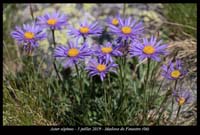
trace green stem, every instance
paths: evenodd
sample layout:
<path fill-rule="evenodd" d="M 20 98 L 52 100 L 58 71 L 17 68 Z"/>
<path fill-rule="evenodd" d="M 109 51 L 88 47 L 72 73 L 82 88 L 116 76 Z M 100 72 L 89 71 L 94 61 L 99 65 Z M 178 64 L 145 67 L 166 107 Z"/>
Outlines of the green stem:
<path fill-rule="evenodd" d="M 176 125 L 179 115 L 181 108 L 181 106 L 179 106 L 176 116 L 175 121 L 175 125 Z"/>
<path fill-rule="evenodd" d="M 150 96 L 152 97 L 151 102 L 152 103 L 154 103 L 157 98 L 159 97 L 159 93 L 165 79 L 163 78 L 159 86 L 159 87 L 156 92 L 153 91 L 155 84 L 156 83 L 151 84 L 153 85 L 151 91 L 154 93 Z M 152 81 L 152 80 L 151 79 L 151 81 Z"/>
<path fill-rule="evenodd" d="M 57 76 L 62 83 L 62 80 L 58 71 L 56 64 L 56 58 L 54 58 L 53 65 Z M 54 49 L 56 47 L 55 36 L 55 32 L 52 28 L 52 34 Z"/>
<path fill-rule="evenodd" d="M 155 93 L 154 92 L 151 100 L 151 103 L 154 103 L 157 98 L 158 98 L 160 90 L 162 86 L 165 79 L 163 77 L 163 80 L 162 80 L 158 89 Z M 153 83 L 153 86 L 151 90 L 153 93 L 153 90 L 155 83 Z M 155 94 L 156 92 L 156 96 Z M 151 81 L 152 81 L 152 80 L 151 79 Z M 159 109 L 160 111 L 160 108 Z"/>
<path fill-rule="evenodd" d="M 112 101 L 111 88 L 112 90 L 111 83 L 110 79 L 111 77 L 109 72 L 108 77 L 109 89 L 108 88 L 109 92 L 109 96 L 108 94 L 109 98 L 108 103 L 109 107 L 109 111 L 112 112 Z M 109 119 L 112 120 L 112 117 L 110 113 L 109 114 Z"/>
<path fill-rule="evenodd" d="M 125 88 L 126 72 L 125 73 L 126 67 L 126 54 L 123 54 L 123 56 L 119 58 L 119 68 L 120 82 L 119 82 L 120 84 L 121 92 L 118 104 L 118 109 L 117 109 L 121 114 L 121 112 L 126 105 L 124 96 L 125 92 L 124 93 Z M 126 39 L 124 42 L 124 47 L 126 47 Z M 118 117 L 120 115 L 117 115 L 117 119 Z"/>
<path fill-rule="evenodd" d="M 146 85 L 145 88 L 146 88 L 149 76 L 150 66 L 150 62 L 151 62 L 149 58 L 147 60 L 148 64 L 146 65 L 148 65 L 147 70 L 147 74 L 145 84 Z"/>
<path fill-rule="evenodd" d="M 105 107 L 104 105 L 105 109 L 105 124 L 107 121 L 107 98 L 105 84 L 103 80 L 102 84 L 104 92 L 104 101 Z"/>
<path fill-rule="evenodd" d="M 159 115 L 158 120 L 157 118 L 156 122 L 158 126 L 160 122 L 160 119 L 162 115 L 165 110 L 166 109 L 162 109 L 162 110 Z M 163 108 L 167 108 L 169 104 L 168 104 L 164 106 L 163 107 Z"/>
<path fill-rule="evenodd" d="M 158 97 L 159 96 L 159 92 L 160 92 L 162 85 L 163 85 L 165 78 L 162 79 L 161 83 L 160 83 L 159 87 L 156 92 L 157 95 L 155 96 L 155 98 L 154 98 L 152 104 Z M 168 97 L 170 95 L 166 94 L 166 96 L 165 96 L 164 100 L 162 102 L 157 112 L 155 113 L 157 115 L 161 108 L 166 101 Z M 161 112 L 158 119 L 159 122 L 160 118 L 162 114 Z M 167 72 L 169 68 L 169 66 L 167 67 Z M 152 88 L 152 91 L 154 87 Z M 162 112 L 165 110 L 163 109 L 163 111 Z M 168 93 L 168 92 L 167 93 Z M 153 115 L 154 116 L 154 115 Z"/>
<path fill-rule="evenodd" d="M 163 78 L 162 82 L 161 82 L 159 87 L 157 91 L 157 93 L 159 93 L 162 86 L 165 79 Z"/>
<path fill-rule="evenodd" d="M 122 58 L 122 80 L 123 86 L 122 90 L 125 90 L 124 89 L 125 85 L 124 82 L 126 78 L 126 72 L 125 74 L 126 66 L 126 54 L 124 54 Z M 127 40 L 125 40 L 124 42 L 124 46 L 126 49 L 127 44 Z M 122 92 L 123 92 L 123 91 L 122 91 Z"/>
<path fill-rule="evenodd" d="M 122 70 L 123 66 L 122 62 L 122 58 L 120 57 L 119 70 L 120 74 L 119 72 L 120 76 L 120 81 L 119 79 L 121 88 L 122 92 L 123 90 L 123 75 Z"/>
<path fill-rule="evenodd" d="M 80 76 L 78 67 L 76 63 L 75 62 L 75 66 L 78 78 L 80 91 L 81 95 L 81 97 L 83 97 L 82 84 L 81 76 Z"/>
<path fill-rule="evenodd" d="M 52 28 L 51 32 L 52 30 L 52 35 L 54 48 L 56 47 L 55 36 L 55 32 Z"/>
<path fill-rule="evenodd" d="M 86 37 L 84 35 L 83 37 L 83 41 L 85 44 L 86 40 Z"/>
<path fill-rule="evenodd" d="M 171 118 L 173 113 L 174 105 L 174 100 L 172 96 L 172 98 L 171 111 L 170 116 L 169 114 L 170 117 L 168 118 Z M 178 80 L 176 80 L 174 84 L 174 89 L 176 92 L 176 88 Z"/>
<path fill-rule="evenodd" d="M 120 57 L 120 62 L 119 66 L 120 72 L 120 77 L 121 91 L 120 102 L 124 94 L 124 89 L 125 85 L 124 81 L 126 77 L 125 71 L 126 67 L 126 55 L 122 55 L 124 56 Z M 126 39 L 124 42 L 124 47 L 126 47 Z"/>
<path fill-rule="evenodd" d="M 165 79 L 164 77 L 157 91 L 157 93 L 159 93 Z M 167 73 L 168 71 L 168 70 L 170 66 L 167 67 Z"/>
<path fill-rule="evenodd" d="M 147 65 L 148 66 L 147 69 L 147 73 L 145 81 L 144 95 L 144 110 L 143 115 L 145 119 L 144 119 L 146 122 L 147 118 L 147 113 L 148 107 L 147 94 L 147 87 L 149 75 L 150 67 L 150 60 L 148 57 L 147 62 L 148 62 Z"/>
<path fill-rule="evenodd" d="M 95 92 L 93 80 L 93 77 L 91 77 L 90 80 L 90 85 L 91 83 L 90 88 L 90 96 L 92 99 Z"/>
<path fill-rule="evenodd" d="M 125 17 L 126 7 L 126 3 L 124 3 L 123 6 L 123 17 Z"/>
<path fill-rule="evenodd" d="M 159 116 L 157 120 L 157 123 L 159 123 L 161 117 L 164 111 L 164 108 L 161 113 L 158 112 L 160 112 L 161 107 L 162 109 L 167 100 L 169 95 L 168 92 L 171 90 L 168 91 L 167 92 L 159 108 L 155 114 L 154 116 L 158 114 L 159 113 Z"/>
<path fill-rule="evenodd" d="M 33 7 L 32 9 L 32 4 L 30 4 L 30 7 L 29 5 L 31 15 L 33 22 L 35 19 L 34 18 Z"/>
<path fill-rule="evenodd" d="M 176 88 L 178 80 L 176 80 L 174 86 L 174 90 L 176 90 Z"/>
<path fill-rule="evenodd" d="M 109 89 L 111 89 L 111 84 L 110 77 L 110 73 L 108 73 L 108 79 Z"/>
<path fill-rule="evenodd" d="M 138 78 L 140 81 L 140 65 L 139 67 L 135 66 L 138 64 L 137 58 L 134 57 L 132 60 L 132 62 L 134 66 L 134 68 L 133 72 L 135 73 L 137 79 Z"/>

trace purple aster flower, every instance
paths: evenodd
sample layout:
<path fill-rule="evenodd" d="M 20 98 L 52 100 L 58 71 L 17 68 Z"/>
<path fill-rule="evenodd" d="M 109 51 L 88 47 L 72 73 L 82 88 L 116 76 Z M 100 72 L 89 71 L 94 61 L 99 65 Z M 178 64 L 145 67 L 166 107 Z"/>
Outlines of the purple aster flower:
<path fill-rule="evenodd" d="M 191 103 L 192 99 L 192 96 L 190 92 L 185 90 L 179 90 L 178 92 L 174 91 L 173 94 L 173 95 L 175 98 L 175 99 L 179 106 L 183 106 L 182 105 Z"/>
<path fill-rule="evenodd" d="M 73 42 L 69 42 L 68 45 L 68 47 L 66 46 L 61 45 L 56 47 L 54 53 L 54 57 L 59 57 L 64 58 L 65 61 L 63 65 L 65 67 L 69 67 L 77 63 L 80 59 L 84 59 L 86 56 L 90 56 L 91 54 L 91 50 L 89 49 L 87 44 L 85 43 L 80 47 L 78 47 L 78 43 L 74 44 Z"/>
<path fill-rule="evenodd" d="M 97 61 L 93 59 L 89 61 L 88 65 L 85 69 L 89 72 L 89 76 L 93 76 L 92 77 L 96 75 L 99 75 L 101 80 L 103 81 L 105 77 L 108 72 L 112 72 L 116 73 L 116 71 L 112 68 L 116 68 L 118 65 L 112 62 L 110 63 L 106 63 L 108 62 L 101 60 L 103 59 L 99 59 L 98 63 Z"/>
<path fill-rule="evenodd" d="M 23 27 L 21 28 L 17 26 L 14 31 L 11 32 L 11 34 L 12 38 L 16 39 L 18 42 L 18 44 L 24 44 L 24 48 L 27 49 L 27 48 L 31 49 L 39 46 L 39 45 L 38 41 L 43 40 L 46 38 L 46 34 L 42 31 L 41 27 L 34 24 L 23 24 Z"/>
<path fill-rule="evenodd" d="M 66 26 L 67 24 L 67 16 L 64 14 L 62 14 L 58 12 L 55 12 L 51 14 L 49 13 L 48 13 L 43 16 L 38 17 L 37 20 L 37 24 L 42 26 L 44 28 L 49 28 L 53 30 L 57 30 L 55 29 L 59 30 L 63 28 L 63 26 Z"/>
<path fill-rule="evenodd" d="M 77 29 L 71 26 L 69 26 L 69 30 L 68 34 L 73 36 L 76 37 L 82 37 L 86 38 L 88 35 L 92 35 L 97 36 L 101 35 L 101 34 L 103 30 L 101 26 L 99 26 L 97 21 L 90 24 L 87 23 L 85 19 L 83 22 L 84 23 L 81 23 L 79 28 Z"/>
<path fill-rule="evenodd" d="M 120 15 L 119 14 L 114 17 L 110 17 L 106 19 L 106 22 L 110 25 L 119 26 L 119 21 Z"/>
<path fill-rule="evenodd" d="M 161 40 L 157 42 L 155 41 L 157 40 L 156 37 L 152 36 L 151 37 L 149 41 L 148 42 L 147 38 L 143 38 L 143 43 L 137 42 L 136 41 L 131 43 L 129 50 L 130 54 L 132 57 L 135 56 L 139 56 L 140 61 L 144 60 L 146 58 L 150 58 L 154 60 L 159 62 L 161 59 L 160 60 L 160 55 L 166 55 L 168 54 L 166 50 L 167 46 L 167 44 L 165 44 L 161 45 L 162 41 L 163 40 Z"/>
<path fill-rule="evenodd" d="M 136 39 L 140 37 L 138 36 L 141 36 L 144 30 L 144 28 L 142 22 L 136 23 L 138 21 L 134 20 L 132 21 L 131 17 L 127 18 L 129 19 L 121 20 L 123 19 L 119 17 L 117 18 L 119 22 L 119 26 L 115 26 L 112 24 L 108 24 L 109 28 L 111 33 L 113 33 L 126 40 L 130 38 L 131 39 L 135 40 Z"/>
<path fill-rule="evenodd" d="M 180 60 L 176 60 L 176 62 L 172 63 L 170 60 L 169 63 L 167 65 L 163 65 L 162 68 L 163 69 L 162 76 L 163 76 L 168 79 L 171 80 L 176 80 L 184 77 L 187 73 L 187 71 L 183 69 L 183 65 L 181 61 Z"/>
<path fill-rule="evenodd" d="M 113 62 L 112 56 L 121 56 L 122 54 L 115 46 L 114 48 L 110 42 L 108 42 L 104 45 L 98 46 L 95 50 L 94 52 L 95 54 L 96 55 L 100 58 L 106 60 L 107 64 L 110 60 L 110 62 Z"/>

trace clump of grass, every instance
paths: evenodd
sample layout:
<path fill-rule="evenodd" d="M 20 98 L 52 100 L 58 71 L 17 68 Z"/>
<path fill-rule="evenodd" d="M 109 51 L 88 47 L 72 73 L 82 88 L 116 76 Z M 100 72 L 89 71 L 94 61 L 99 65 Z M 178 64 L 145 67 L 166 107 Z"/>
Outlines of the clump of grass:
<path fill-rule="evenodd" d="M 12 80 L 11 78 L 14 76 L 10 75 L 10 82 L 13 85 L 6 85 L 6 82 L 4 82 L 3 89 L 3 124 L 6 125 L 55 125 L 55 122 L 54 122 L 49 119 L 45 118 L 42 107 L 38 105 L 38 99 L 37 95 L 29 94 L 31 93 L 27 92 L 27 87 L 23 88 L 16 88 L 15 83 L 16 80 Z"/>
<path fill-rule="evenodd" d="M 172 22 L 173 23 L 177 23 L 175 24 L 169 25 L 170 30 L 178 34 L 177 36 L 181 37 L 183 33 L 181 32 L 184 32 L 188 34 L 188 35 L 192 35 L 195 39 L 196 38 L 197 30 L 196 31 L 197 23 L 197 4 L 164 4 L 165 11 L 165 15 L 168 21 Z"/>

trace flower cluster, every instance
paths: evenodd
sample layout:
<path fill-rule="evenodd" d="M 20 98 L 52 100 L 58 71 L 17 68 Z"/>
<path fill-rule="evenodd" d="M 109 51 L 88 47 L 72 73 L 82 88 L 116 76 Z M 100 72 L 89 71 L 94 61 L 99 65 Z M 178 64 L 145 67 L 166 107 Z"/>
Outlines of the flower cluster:
<path fill-rule="evenodd" d="M 163 82 L 167 80 L 172 83 L 174 87 L 167 88 L 168 90 L 165 97 L 161 103 L 161 105 L 158 109 L 157 113 L 161 113 L 159 119 L 162 117 L 162 113 L 167 109 L 168 99 L 172 100 L 172 106 L 175 98 L 175 102 L 178 106 L 177 117 L 180 110 L 183 105 L 191 103 L 192 99 L 192 95 L 189 90 L 177 89 L 177 82 L 182 81 L 189 71 L 185 70 L 183 62 L 179 59 L 175 59 L 167 61 L 167 64 L 159 65 L 163 62 L 163 58 L 167 56 L 169 53 L 167 49 L 168 45 L 162 40 L 158 36 L 152 35 L 145 37 L 145 33 L 143 23 L 131 17 L 122 17 L 118 14 L 112 17 L 108 17 L 103 23 L 99 20 L 93 21 L 87 20 L 85 17 L 83 21 L 79 20 L 78 25 L 70 23 L 70 18 L 65 14 L 58 12 L 51 13 L 47 13 L 41 16 L 38 16 L 32 24 L 25 24 L 21 27 L 16 27 L 11 33 L 11 35 L 18 43 L 23 45 L 25 50 L 29 52 L 38 47 L 41 41 L 47 38 L 46 32 L 51 32 L 54 48 L 52 49 L 53 60 L 52 64 L 55 70 L 57 77 L 61 83 L 65 83 L 65 77 L 60 75 L 61 68 L 69 68 L 75 71 L 75 77 L 72 77 L 73 80 L 69 82 L 71 86 L 77 82 L 78 82 L 79 87 L 68 87 L 69 90 L 76 90 L 78 88 L 81 97 L 79 98 L 79 94 L 73 95 L 75 103 L 79 106 L 87 93 L 86 88 L 93 88 L 100 85 L 95 81 L 100 81 L 100 84 L 103 90 L 104 96 L 105 109 L 113 109 L 112 105 L 106 104 L 114 102 L 118 106 L 117 111 L 122 112 L 120 111 L 124 110 L 123 106 L 129 106 L 130 97 L 124 98 L 125 96 L 140 95 L 139 98 L 134 98 L 136 104 L 141 99 L 143 103 L 140 105 L 143 110 L 141 115 L 146 117 L 140 122 L 154 119 L 153 114 L 151 117 L 147 118 L 151 104 L 160 100 L 151 97 L 160 97 L 160 90 L 163 86 Z M 66 44 L 57 44 L 55 37 L 56 31 L 63 32 L 63 28 L 67 30 L 66 35 L 70 37 Z M 161 76 L 164 78 L 160 85 L 155 81 L 157 67 L 161 69 Z M 92 42 L 88 42 L 88 38 L 95 37 L 97 39 L 103 39 L 108 35 L 112 37 L 109 41 L 104 40 L 100 43 L 94 40 Z M 116 89 L 114 96 L 108 95 L 114 92 L 105 92 L 111 88 Z M 98 77 L 89 81 L 84 81 L 88 77 Z M 63 65 L 57 69 L 57 64 Z M 111 100 L 112 97 L 117 97 L 116 100 Z M 75 94 L 78 92 L 74 91 L 69 93 Z M 84 77 L 86 72 L 88 76 Z M 128 94 L 132 92 L 136 92 L 133 94 Z M 102 100 L 102 98 L 98 98 L 97 100 Z M 134 70 L 130 68 L 134 66 Z M 173 113 L 173 105 L 172 107 L 172 115 Z M 163 112 L 159 110 L 163 108 Z M 168 96 L 172 93 L 171 97 Z M 159 89 L 154 92 L 157 88 Z M 134 78 L 133 76 L 137 74 Z"/>
<path fill-rule="evenodd" d="M 95 47 L 92 45 L 88 45 L 86 39 L 90 36 L 99 36 L 102 34 L 103 28 L 98 21 L 92 22 L 89 23 L 86 19 L 83 22 L 82 21 L 77 29 L 68 23 L 68 17 L 64 14 L 57 12 L 52 13 L 48 13 L 42 16 L 37 17 L 37 21 L 33 24 L 24 24 L 22 28 L 18 27 L 13 31 L 11 32 L 11 36 L 17 40 L 19 44 L 24 44 L 25 48 L 28 44 L 32 48 L 38 47 L 39 43 L 38 42 L 46 38 L 46 34 L 43 30 L 47 28 L 51 30 L 60 30 L 67 27 L 68 31 L 66 34 L 73 37 L 77 38 L 77 42 L 68 41 L 67 46 L 63 45 L 57 45 L 54 49 L 54 57 L 64 59 L 63 65 L 66 69 L 66 67 L 73 67 L 74 64 L 78 64 L 79 61 L 87 58 L 85 57 L 91 58 L 87 64 L 85 68 L 89 73 L 90 76 L 99 75 L 102 81 L 103 81 L 109 71 L 117 73 L 113 68 L 117 68 L 117 64 L 115 64 L 115 58 L 130 54 L 130 57 L 137 57 L 141 61 L 148 59 L 160 62 L 162 57 L 167 55 L 168 53 L 166 49 L 168 45 L 157 39 L 154 35 L 149 38 L 142 38 L 144 31 L 143 23 L 131 18 L 132 17 L 124 18 L 120 17 L 120 15 L 116 15 L 115 17 L 108 18 L 106 21 L 108 27 L 109 33 L 116 35 L 118 38 L 112 42 L 107 42 L 101 45 L 100 44 Z M 181 61 L 177 60 L 175 63 L 169 62 L 168 65 L 163 65 L 162 68 L 163 70 L 162 75 L 166 78 L 170 80 L 176 80 L 184 77 L 187 73 L 182 67 Z M 78 41 L 79 38 L 83 38 L 84 42 L 80 44 Z M 128 51 L 126 52 L 123 51 L 124 47 Z"/>

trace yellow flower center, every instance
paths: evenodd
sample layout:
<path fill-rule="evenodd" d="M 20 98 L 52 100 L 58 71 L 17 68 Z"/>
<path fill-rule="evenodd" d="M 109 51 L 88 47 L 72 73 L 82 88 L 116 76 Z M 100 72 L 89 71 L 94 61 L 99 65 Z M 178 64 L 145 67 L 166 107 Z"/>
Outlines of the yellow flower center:
<path fill-rule="evenodd" d="M 176 78 L 178 78 L 181 74 L 179 70 L 175 70 L 171 72 L 171 77 Z"/>
<path fill-rule="evenodd" d="M 102 64 L 98 64 L 98 66 L 96 67 L 99 72 L 101 72 L 105 70 L 106 70 L 106 65 Z"/>
<path fill-rule="evenodd" d="M 103 53 L 108 53 L 112 52 L 112 47 L 102 47 L 101 50 Z"/>
<path fill-rule="evenodd" d="M 75 48 L 72 48 L 68 50 L 68 56 L 73 57 L 77 56 L 79 54 L 79 50 Z"/>
<path fill-rule="evenodd" d="M 34 34 L 33 32 L 25 32 L 24 35 L 25 38 L 28 39 L 33 39 L 35 35 Z"/>
<path fill-rule="evenodd" d="M 185 99 L 186 98 L 180 97 L 178 101 L 178 103 L 180 106 L 184 104 L 185 103 Z"/>
<path fill-rule="evenodd" d="M 89 28 L 87 27 L 80 27 L 79 31 L 84 34 L 89 32 Z"/>
<path fill-rule="evenodd" d="M 55 19 L 50 19 L 46 22 L 50 25 L 55 25 L 57 22 L 57 20 Z"/>
<path fill-rule="evenodd" d="M 150 55 L 154 53 L 155 52 L 155 48 L 153 46 L 149 45 L 148 45 L 144 47 L 143 50 L 144 53 Z"/>
<path fill-rule="evenodd" d="M 118 25 L 119 23 L 118 19 L 114 18 L 112 21 L 113 26 L 114 25 Z"/>
<path fill-rule="evenodd" d="M 121 28 L 121 31 L 125 34 L 129 34 L 133 31 L 132 30 L 129 26 L 125 26 Z"/>

